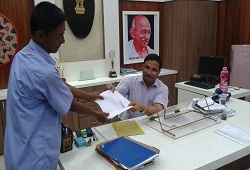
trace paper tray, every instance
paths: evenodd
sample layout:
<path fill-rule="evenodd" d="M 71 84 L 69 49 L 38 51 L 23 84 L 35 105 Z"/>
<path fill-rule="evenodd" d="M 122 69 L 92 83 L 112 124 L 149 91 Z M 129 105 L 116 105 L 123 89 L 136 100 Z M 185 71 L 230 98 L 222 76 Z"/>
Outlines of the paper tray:
<path fill-rule="evenodd" d="M 152 128 L 174 139 L 176 139 L 184 136 L 198 131 L 214 125 L 221 122 L 221 120 L 217 120 L 211 117 L 211 115 L 204 115 L 198 112 L 193 111 L 189 111 L 189 110 L 184 108 L 184 109 L 181 108 L 176 110 L 178 110 L 178 112 L 170 112 L 162 111 L 153 115 L 153 116 L 147 118 L 143 120 L 143 123 Z"/>

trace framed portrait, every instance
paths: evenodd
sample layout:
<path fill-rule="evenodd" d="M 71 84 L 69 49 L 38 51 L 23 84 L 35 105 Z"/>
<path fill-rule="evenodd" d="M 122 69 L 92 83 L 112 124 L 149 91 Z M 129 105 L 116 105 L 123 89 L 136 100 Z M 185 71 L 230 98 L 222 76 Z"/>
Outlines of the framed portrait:
<path fill-rule="evenodd" d="M 138 63 L 142 63 L 147 55 L 151 53 L 154 53 L 159 55 L 159 12 L 157 11 L 123 11 L 123 57 L 124 65 L 129 64 Z"/>

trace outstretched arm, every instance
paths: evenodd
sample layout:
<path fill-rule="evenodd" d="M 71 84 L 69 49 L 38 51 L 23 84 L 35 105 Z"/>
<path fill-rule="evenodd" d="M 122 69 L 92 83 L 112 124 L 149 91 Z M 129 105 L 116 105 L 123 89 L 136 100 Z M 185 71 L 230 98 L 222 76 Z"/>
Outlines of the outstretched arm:
<path fill-rule="evenodd" d="M 156 103 L 152 106 L 148 106 L 141 104 L 137 102 L 133 102 L 129 104 L 129 106 L 133 106 L 130 110 L 133 112 L 139 111 L 148 116 L 149 116 L 158 112 L 162 110 L 163 108 L 164 110 L 164 106 L 162 104 L 158 103 Z"/>
<path fill-rule="evenodd" d="M 95 116 L 98 120 L 99 121 L 104 123 L 108 123 L 109 121 L 110 120 L 106 117 L 110 114 L 104 112 L 96 111 L 90 108 L 84 104 L 77 101 L 78 100 L 73 99 L 70 110 L 81 114 L 90 115 Z"/>
<path fill-rule="evenodd" d="M 84 99 L 89 101 L 93 101 L 97 99 L 102 99 L 104 98 L 97 93 L 92 93 L 86 92 L 77 88 L 74 87 L 65 82 L 65 83 L 72 93 L 75 98 Z"/>

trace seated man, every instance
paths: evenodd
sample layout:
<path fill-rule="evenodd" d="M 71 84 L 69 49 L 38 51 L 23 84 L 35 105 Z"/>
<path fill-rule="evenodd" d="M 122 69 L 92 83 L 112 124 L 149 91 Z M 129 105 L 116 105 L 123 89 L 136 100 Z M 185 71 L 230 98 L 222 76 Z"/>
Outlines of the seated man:
<path fill-rule="evenodd" d="M 114 87 L 110 84 L 107 89 L 116 90 L 120 93 L 125 97 L 127 97 L 130 102 L 131 100 L 130 106 L 134 106 L 129 110 L 127 112 L 127 116 L 120 116 L 121 119 L 132 118 L 144 115 L 144 114 L 149 116 L 167 107 L 168 103 L 168 87 L 160 80 L 158 78 L 162 64 L 161 60 L 159 56 L 155 54 L 149 54 L 144 60 L 142 75 L 135 76 L 131 76 L 127 77 L 119 83 L 117 87 Z"/>

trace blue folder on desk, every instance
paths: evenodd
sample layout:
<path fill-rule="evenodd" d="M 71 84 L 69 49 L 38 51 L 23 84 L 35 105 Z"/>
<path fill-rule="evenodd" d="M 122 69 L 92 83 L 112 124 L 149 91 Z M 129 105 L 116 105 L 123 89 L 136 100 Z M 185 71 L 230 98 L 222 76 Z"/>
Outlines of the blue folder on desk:
<path fill-rule="evenodd" d="M 123 137 L 120 137 L 102 144 L 97 148 L 98 150 L 110 158 L 118 164 L 120 164 L 123 168 L 133 170 L 133 169 L 137 169 L 141 166 L 151 161 L 156 157 L 157 157 L 159 152 L 155 151 L 155 147 L 154 149 L 149 147 L 149 146 L 133 140 L 127 137 L 121 136 Z"/>

